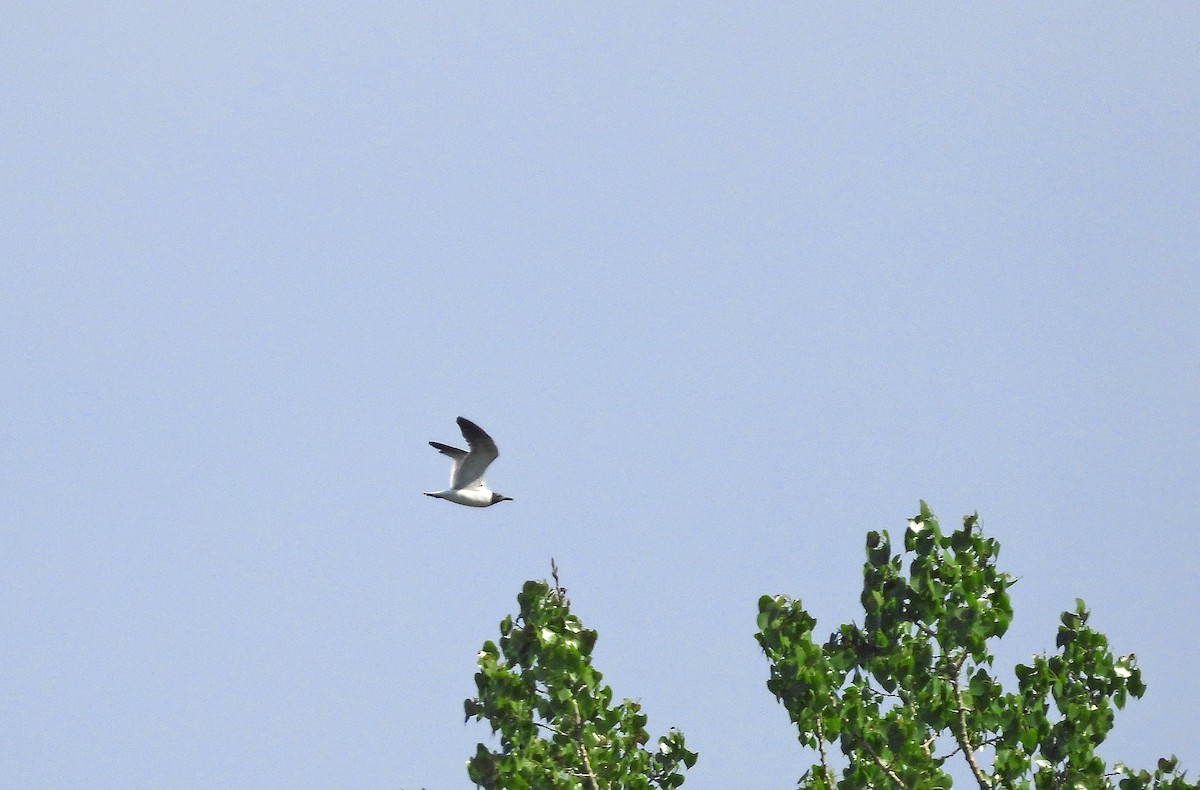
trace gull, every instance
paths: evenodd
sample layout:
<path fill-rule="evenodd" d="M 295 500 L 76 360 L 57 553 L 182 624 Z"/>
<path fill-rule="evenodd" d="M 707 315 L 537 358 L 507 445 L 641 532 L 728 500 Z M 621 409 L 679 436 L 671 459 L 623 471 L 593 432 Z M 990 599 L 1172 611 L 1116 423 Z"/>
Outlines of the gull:
<path fill-rule="evenodd" d="M 449 488 L 435 492 L 422 492 L 427 496 L 444 499 L 462 505 L 474 507 L 487 507 L 512 498 L 495 493 L 488 489 L 484 479 L 485 470 L 499 455 L 496 444 L 488 434 L 472 422 L 460 416 L 457 422 L 471 452 L 436 442 L 430 441 L 430 445 L 454 461 Z"/>

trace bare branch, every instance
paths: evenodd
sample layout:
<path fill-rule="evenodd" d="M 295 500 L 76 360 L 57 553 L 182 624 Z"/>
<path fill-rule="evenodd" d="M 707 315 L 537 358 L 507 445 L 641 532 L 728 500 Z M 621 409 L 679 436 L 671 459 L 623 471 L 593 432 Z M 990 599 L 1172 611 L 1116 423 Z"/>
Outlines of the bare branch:
<path fill-rule="evenodd" d="M 561 585 L 558 574 L 558 569 L 553 556 L 551 559 L 551 575 L 554 582 L 554 592 L 561 603 L 569 606 L 569 601 L 566 597 L 566 589 Z"/>
<path fill-rule="evenodd" d="M 562 737 L 569 737 L 568 734 L 556 727 L 538 721 L 534 721 L 535 725 L 552 733 L 555 735 Z"/>
<path fill-rule="evenodd" d="M 824 739 L 823 726 L 819 716 L 816 720 L 816 732 L 818 739 L 818 746 L 820 758 L 821 769 L 827 786 L 832 786 L 835 784 L 828 765 Z"/>
<path fill-rule="evenodd" d="M 583 724 L 578 703 L 573 697 L 571 701 L 575 727 L 575 738 L 577 753 L 583 765 L 584 772 L 583 779 L 586 790 L 599 790 L 597 778 L 591 766 L 589 757 L 583 739 Z"/>
<path fill-rule="evenodd" d="M 957 727 L 955 731 L 955 737 L 974 776 L 981 790 L 992 790 L 975 758 L 974 748 L 971 744 L 967 728 L 965 700 L 962 693 L 959 675 L 966 655 L 964 655 L 954 661 L 947 662 L 948 677 L 954 696 L 957 714 Z"/>
<path fill-rule="evenodd" d="M 937 736 L 935 735 L 925 740 L 921 745 L 922 749 L 928 757 L 933 758 L 933 753 L 932 748 Z"/>
<path fill-rule="evenodd" d="M 861 736 L 857 736 L 857 740 L 870 755 L 878 768 L 888 776 L 896 786 L 903 789 L 905 786 L 903 782 L 895 772 L 883 760 L 866 739 Z"/>

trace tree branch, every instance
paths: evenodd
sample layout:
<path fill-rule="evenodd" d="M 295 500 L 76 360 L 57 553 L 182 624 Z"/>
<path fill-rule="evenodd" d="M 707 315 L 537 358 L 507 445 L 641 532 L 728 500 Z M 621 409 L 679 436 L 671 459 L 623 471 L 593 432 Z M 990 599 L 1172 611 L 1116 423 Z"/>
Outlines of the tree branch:
<path fill-rule="evenodd" d="M 831 787 L 835 784 L 828 766 L 822 723 L 819 715 L 816 721 L 816 732 L 818 739 L 818 745 L 820 758 L 820 762 L 826 785 Z"/>
<path fill-rule="evenodd" d="M 975 746 L 976 749 L 986 746 L 994 746 L 1002 741 L 1001 735 L 995 735 L 991 737 L 982 739 Z M 945 760 L 953 757 L 963 751 L 962 746 L 956 746 L 955 749 L 935 759 Z M 932 756 L 931 750 L 927 749 L 925 750 Z M 959 742 L 956 736 L 955 743 Z M 932 739 L 931 741 L 927 743 L 932 743 Z"/>
<path fill-rule="evenodd" d="M 886 774 L 898 788 L 904 789 L 905 785 L 898 775 L 887 765 L 864 737 L 860 735 L 857 738 L 859 742 L 872 758 L 878 768 Z"/>
<path fill-rule="evenodd" d="M 982 772 L 975 758 L 974 749 L 971 745 L 967 728 L 966 713 L 966 707 L 961 688 L 959 676 L 965 657 L 961 656 L 958 660 L 947 663 L 948 677 L 954 694 L 957 716 L 957 727 L 955 731 L 955 736 L 967 762 L 981 790 L 991 790 L 990 786 Z"/>
<path fill-rule="evenodd" d="M 566 597 L 566 588 L 561 585 L 558 574 L 558 569 L 554 559 L 552 556 L 551 563 L 552 576 L 554 583 L 554 587 L 553 591 L 560 603 L 566 606 L 570 605 L 569 601 Z"/>
<path fill-rule="evenodd" d="M 583 765 L 584 772 L 583 779 L 586 790 L 599 790 L 598 780 L 591 766 L 589 757 L 583 739 L 583 724 L 577 699 L 572 698 L 571 702 L 574 718 L 575 730 L 574 734 L 578 755 Z"/>
<path fill-rule="evenodd" d="M 562 737 L 569 737 L 569 735 L 558 728 L 538 721 L 534 721 L 535 725 L 556 735 Z"/>

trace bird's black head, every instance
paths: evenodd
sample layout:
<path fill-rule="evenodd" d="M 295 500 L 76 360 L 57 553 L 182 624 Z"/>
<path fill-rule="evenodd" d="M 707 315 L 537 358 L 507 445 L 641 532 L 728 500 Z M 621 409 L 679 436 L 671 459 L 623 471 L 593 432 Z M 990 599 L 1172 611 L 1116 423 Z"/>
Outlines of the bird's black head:
<path fill-rule="evenodd" d="M 492 493 L 492 500 L 491 504 L 493 505 L 502 501 L 514 501 L 511 497 L 506 496 L 496 493 Z"/>

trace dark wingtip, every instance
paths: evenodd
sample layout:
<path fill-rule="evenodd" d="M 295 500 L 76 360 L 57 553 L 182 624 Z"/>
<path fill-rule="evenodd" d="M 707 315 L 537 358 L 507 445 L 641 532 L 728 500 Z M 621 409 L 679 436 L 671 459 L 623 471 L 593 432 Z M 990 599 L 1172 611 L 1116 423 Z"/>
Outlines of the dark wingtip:
<path fill-rule="evenodd" d="M 457 423 L 463 433 L 464 437 L 477 437 L 490 438 L 486 431 L 470 420 L 461 416 L 457 418 Z"/>

